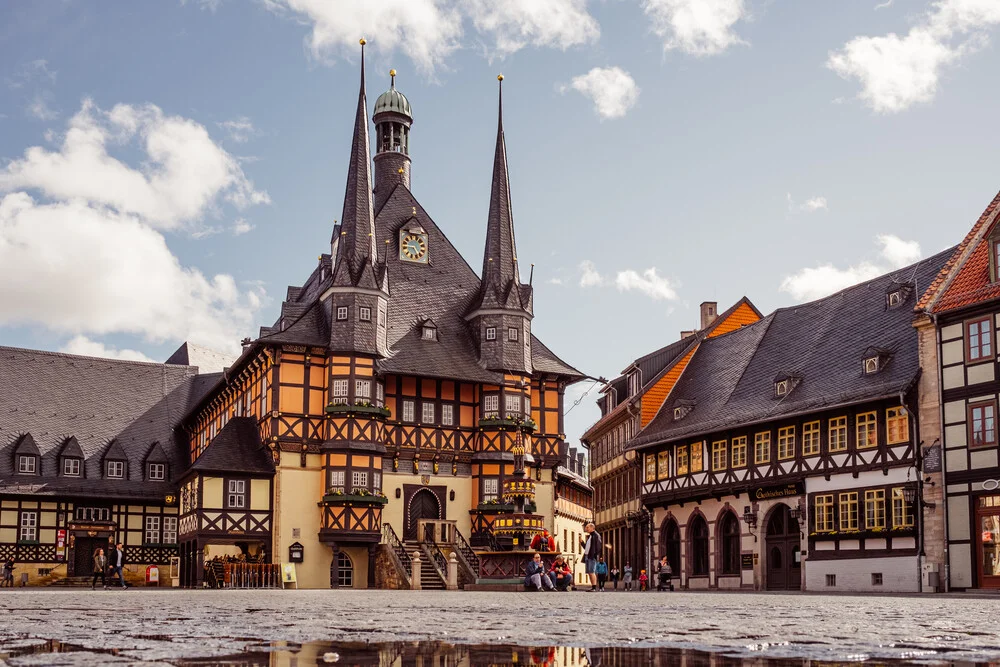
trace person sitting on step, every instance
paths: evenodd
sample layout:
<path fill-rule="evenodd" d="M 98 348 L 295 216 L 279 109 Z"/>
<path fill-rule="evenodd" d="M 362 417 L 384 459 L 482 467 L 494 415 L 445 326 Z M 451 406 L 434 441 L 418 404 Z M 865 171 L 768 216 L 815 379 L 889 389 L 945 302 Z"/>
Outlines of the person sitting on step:
<path fill-rule="evenodd" d="M 524 582 L 526 591 L 554 591 L 555 587 L 550 578 L 545 573 L 545 568 L 542 562 L 540 553 L 536 553 L 533 558 L 525 567 L 525 578 Z"/>

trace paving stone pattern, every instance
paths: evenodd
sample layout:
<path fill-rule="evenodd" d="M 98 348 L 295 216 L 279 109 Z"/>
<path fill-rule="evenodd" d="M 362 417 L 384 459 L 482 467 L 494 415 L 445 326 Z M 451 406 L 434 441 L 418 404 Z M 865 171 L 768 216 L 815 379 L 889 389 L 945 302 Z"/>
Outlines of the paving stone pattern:
<path fill-rule="evenodd" d="M 657 645 L 722 650 L 731 655 L 814 658 L 832 660 L 868 657 L 975 661 L 1000 660 L 1000 598 L 883 597 L 704 593 L 495 593 L 375 591 L 40 591 L 28 589 L 0 593 L 0 653 L 46 640 L 56 640 L 99 652 L 117 648 L 118 656 L 101 655 L 101 663 L 168 664 L 170 659 L 228 655 L 272 642 L 434 640 L 458 643 L 496 643 L 543 646 Z M 10 664 L 53 664 L 51 654 L 10 659 Z M 92 653 L 67 661 L 58 664 L 94 664 Z"/>

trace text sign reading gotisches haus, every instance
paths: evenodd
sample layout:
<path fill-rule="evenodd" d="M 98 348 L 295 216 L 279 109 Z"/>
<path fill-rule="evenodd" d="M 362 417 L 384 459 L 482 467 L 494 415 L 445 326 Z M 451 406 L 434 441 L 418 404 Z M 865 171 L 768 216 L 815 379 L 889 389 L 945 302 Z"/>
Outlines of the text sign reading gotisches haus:
<path fill-rule="evenodd" d="M 760 487 L 754 488 L 751 492 L 751 498 L 754 500 L 768 500 L 772 499 L 796 496 L 804 493 L 804 489 L 802 483 L 790 483 L 782 486 L 770 487 Z"/>

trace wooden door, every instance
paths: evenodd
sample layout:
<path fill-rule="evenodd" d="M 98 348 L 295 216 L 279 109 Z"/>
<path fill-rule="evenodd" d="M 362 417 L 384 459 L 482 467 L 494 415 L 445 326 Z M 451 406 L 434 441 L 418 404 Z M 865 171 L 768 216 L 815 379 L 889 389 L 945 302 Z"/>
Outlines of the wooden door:
<path fill-rule="evenodd" d="M 407 508 L 407 519 L 404 534 L 404 540 L 417 540 L 418 521 L 422 519 L 441 519 L 441 507 L 436 495 L 428 489 L 420 489 L 413 495 Z"/>
<path fill-rule="evenodd" d="M 985 496 L 977 499 L 976 523 L 977 561 L 977 585 L 981 588 L 1000 588 L 1000 496 Z"/>
<path fill-rule="evenodd" d="M 89 576 L 94 573 L 93 560 L 94 554 L 98 548 L 106 548 L 107 544 L 106 540 L 98 538 L 91 538 L 76 538 L 74 550 L 74 576 Z"/>
<path fill-rule="evenodd" d="M 773 511 L 766 527 L 765 549 L 766 567 L 766 589 L 771 590 L 801 590 L 800 538 L 798 521 L 792 518 L 788 506 L 780 503 Z"/>

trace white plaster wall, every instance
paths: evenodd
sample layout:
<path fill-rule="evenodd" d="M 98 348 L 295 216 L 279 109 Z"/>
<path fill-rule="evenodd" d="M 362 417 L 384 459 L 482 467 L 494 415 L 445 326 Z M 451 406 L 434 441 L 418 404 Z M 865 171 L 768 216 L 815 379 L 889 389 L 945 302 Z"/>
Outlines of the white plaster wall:
<path fill-rule="evenodd" d="M 873 558 L 823 561 L 805 561 L 804 576 L 807 590 L 814 592 L 832 591 L 853 592 L 919 592 L 918 556 L 901 557 Z M 879 586 L 872 586 L 872 573 L 882 573 L 883 584 Z M 829 573 L 836 576 L 836 586 L 826 586 L 826 577 Z"/>
<path fill-rule="evenodd" d="M 952 544 L 949 549 L 950 573 L 950 587 L 967 588 L 974 586 L 972 568 L 971 544 Z"/>

